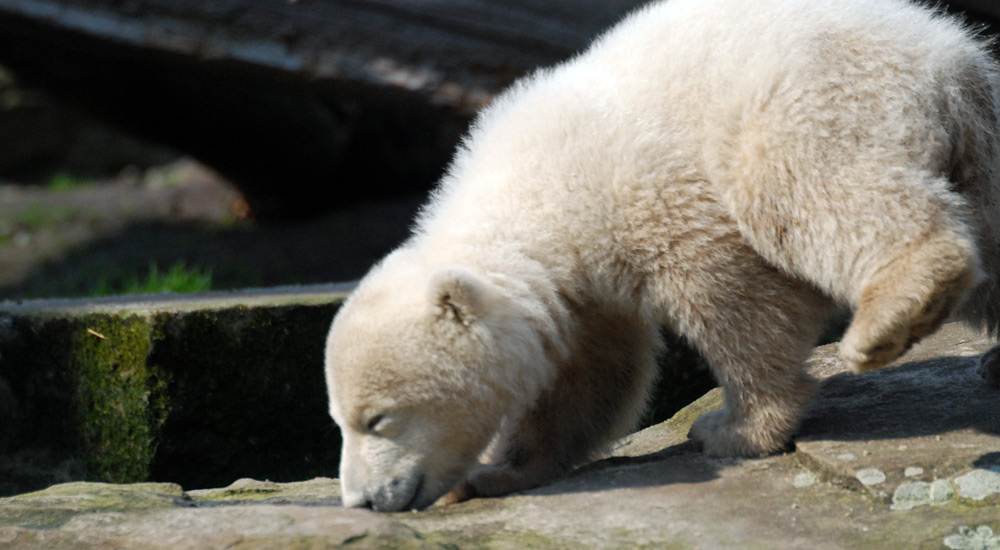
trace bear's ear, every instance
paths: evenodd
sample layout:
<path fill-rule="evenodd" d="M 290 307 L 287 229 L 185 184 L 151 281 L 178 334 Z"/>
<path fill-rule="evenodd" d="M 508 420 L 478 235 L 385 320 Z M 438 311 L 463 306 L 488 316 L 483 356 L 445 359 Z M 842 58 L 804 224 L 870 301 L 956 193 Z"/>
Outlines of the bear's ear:
<path fill-rule="evenodd" d="M 434 269 L 430 277 L 430 300 L 439 316 L 467 326 L 471 325 L 486 314 L 493 290 L 486 281 L 466 268 L 456 265 L 443 265 Z"/>

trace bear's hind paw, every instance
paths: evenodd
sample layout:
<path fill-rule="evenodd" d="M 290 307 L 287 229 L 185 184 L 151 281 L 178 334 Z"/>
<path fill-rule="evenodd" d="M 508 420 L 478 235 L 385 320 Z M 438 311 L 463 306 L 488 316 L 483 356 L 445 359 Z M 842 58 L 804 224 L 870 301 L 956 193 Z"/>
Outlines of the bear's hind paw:
<path fill-rule="evenodd" d="M 869 338 L 859 335 L 859 331 L 848 332 L 842 340 L 840 346 L 840 353 L 845 365 L 855 373 L 861 373 L 878 369 L 887 365 L 905 353 L 909 348 L 911 344 L 908 332 L 887 335 L 879 341 L 873 341 Z"/>
<path fill-rule="evenodd" d="M 956 304 L 960 302 L 963 295 L 977 280 L 977 271 L 971 264 L 955 261 L 952 265 L 938 266 L 937 270 L 943 273 L 953 273 L 953 276 L 929 275 L 919 284 L 906 285 L 907 277 L 901 277 L 899 281 L 872 285 L 866 290 L 862 305 L 855 311 L 851 323 L 840 344 L 841 358 L 856 373 L 871 371 L 888 365 L 904 354 L 916 343 L 938 329 L 951 314 Z M 907 294 L 905 288 L 920 288 L 929 286 L 933 290 L 925 296 L 914 290 Z M 910 278 L 918 276 L 920 272 L 908 273 Z"/>
<path fill-rule="evenodd" d="M 978 373 L 990 387 L 1000 389 L 1000 345 L 993 347 L 981 356 Z"/>

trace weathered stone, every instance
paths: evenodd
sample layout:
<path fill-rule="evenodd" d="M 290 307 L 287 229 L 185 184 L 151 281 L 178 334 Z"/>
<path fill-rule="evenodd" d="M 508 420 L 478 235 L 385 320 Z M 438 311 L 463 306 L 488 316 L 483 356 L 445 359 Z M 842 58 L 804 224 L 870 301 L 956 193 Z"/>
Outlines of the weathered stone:
<path fill-rule="evenodd" d="M 324 336 L 347 287 L 329 285 L 188 296 L 157 296 L 0 303 L 0 387 L 15 406 L 0 407 L 0 422 L 7 428 L 0 443 L 0 494 L 13 494 L 72 479 L 126 482 L 165 478 L 191 488 L 217 486 L 245 476 L 290 480 L 336 473 L 340 438 L 327 413 L 322 370 Z"/>
<path fill-rule="evenodd" d="M 255 502 L 277 504 L 327 505 L 335 506 L 340 504 L 340 485 L 339 480 L 327 478 L 317 478 L 300 482 L 281 483 L 265 482 L 249 479 L 240 479 L 223 489 L 208 489 L 188 491 L 188 495 L 197 505 L 218 504 L 229 504 Z"/>
<path fill-rule="evenodd" d="M 126 512 L 137 513 L 158 509 L 168 509 L 177 506 L 186 506 L 186 498 L 181 487 L 175 484 L 163 483 L 146 483 L 113 485 L 100 483 L 77 482 L 53 486 L 45 490 L 13 497 L 0 499 L 0 527 L 12 526 L 42 528 L 58 528 L 70 519 L 82 514 L 106 512 L 122 513 Z"/>
<path fill-rule="evenodd" d="M 993 529 L 986 525 L 982 525 L 974 529 L 967 526 L 962 526 L 958 529 L 958 533 L 944 538 L 944 544 L 947 548 L 955 550 L 1000 550 L 1000 537 L 994 535 Z"/>
<path fill-rule="evenodd" d="M 198 509 L 179 508 L 144 514 L 98 513 L 75 516 L 55 532 L 16 527 L 0 528 L 0 542 L 10 548 L 45 548 L 49 550 L 124 547 L 137 550 L 196 550 L 222 548 L 251 549 L 286 548 L 336 548 L 345 547 L 365 549 L 386 548 L 415 549 L 443 548 L 440 544 L 427 541 L 414 531 L 399 522 L 364 511 L 295 506 L 260 505 L 251 507 L 222 507 Z"/>
<path fill-rule="evenodd" d="M 960 497 L 970 499 L 974 501 L 982 501 L 991 498 L 994 500 L 999 500 L 1000 494 L 1000 465 L 996 470 L 992 469 L 974 469 L 967 473 L 960 476 L 956 477 L 954 481 L 958 488 L 958 493 Z"/>
<path fill-rule="evenodd" d="M 872 495 L 886 501 L 891 499 L 900 483 L 919 480 L 929 482 L 962 474 L 1000 450 L 1000 393 L 986 385 L 977 373 L 978 356 L 991 347 L 993 340 L 957 324 L 949 324 L 932 337 L 919 344 L 894 367 L 856 376 L 844 370 L 835 346 L 819 347 L 811 360 L 812 372 L 825 379 L 820 392 L 810 407 L 797 440 L 798 457 L 811 468 L 847 486 L 866 487 Z M 884 483 L 865 485 L 856 474 L 867 469 L 877 469 L 885 475 Z"/>
<path fill-rule="evenodd" d="M 625 438 L 611 454 L 549 485 L 504 498 L 475 500 L 416 513 L 378 514 L 365 510 L 346 510 L 339 506 L 339 483 L 323 478 L 293 484 L 242 479 L 224 488 L 183 492 L 174 484 L 68 484 L 37 493 L 0 500 L 0 545 L 13 548 L 83 548 L 113 546 L 143 549 L 304 547 L 309 548 L 639 548 L 940 549 L 997 549 L 1000 511 L 993 487 L 1000 448 L 1000 391 L 980 393 L 973 353 L 990 342 L 951 326 L 905 356 L 902 365 L 862 376 L 838 374 L 834 345 L 817 350 L 812 367 L 829 375 L 806 417 L 795 452 L 761 459 L 714 459 L 697 452 L 684 436 L 697 415 L 721 406 L 721 393 L 716 389 L 666 422 Z M 869 487 L 862 484 L 856 473 L 868 469 L 880 471 L 886 479 Z M 926 355 L 950 356 L 959 355 L 928 361 Z"/>

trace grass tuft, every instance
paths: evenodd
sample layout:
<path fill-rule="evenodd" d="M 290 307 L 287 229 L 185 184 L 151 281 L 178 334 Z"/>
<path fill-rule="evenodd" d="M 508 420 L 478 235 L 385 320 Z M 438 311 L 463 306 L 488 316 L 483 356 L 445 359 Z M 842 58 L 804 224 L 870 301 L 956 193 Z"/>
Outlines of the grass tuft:
<path fill-rule="evenodd" d="M 65 191 L 95 184 L 92 180 L 75 176 L 65 172 L 57 172 L 50 177 L 46 184 L 46 188 L 51 191 Z"/>
<path fill-rule="evenodd" d="M 176 293 L 187 293 L 207 291 L 211 289 L 212 283 L 212 269 L 203 269 L 198 266 L 188 268 L 184 262 L 176 263 L 163 273 L 155 262 L 150 262 L 146 277 L 141 279 L 134 274 L 116 278 L 105 276 L 98 279 L 91 288 L 90 294 L 94 296 L 117 294 L 141 294 L 171 292 Z"/>

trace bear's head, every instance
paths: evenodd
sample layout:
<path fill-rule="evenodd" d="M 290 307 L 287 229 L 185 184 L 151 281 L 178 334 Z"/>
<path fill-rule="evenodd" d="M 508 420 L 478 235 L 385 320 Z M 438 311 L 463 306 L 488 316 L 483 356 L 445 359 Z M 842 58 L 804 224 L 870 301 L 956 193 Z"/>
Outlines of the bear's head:
<path fill-rule="evenodd" d="M 537 398 L 545 377 L 543 344 L 517 300 L 500 286 L 465 267 L 445 264 L 424 269 L 404 251 L 398 251 L 388 257 L 366 277 L 337 314 L 327 340 L 326 373 L 331 415 L 340 428 L 343 440 L 340 474 L 344 506 L 367 506 L 383 511 L 426 508 L 462 481 L 499 428 L 503 419 Z"/>

